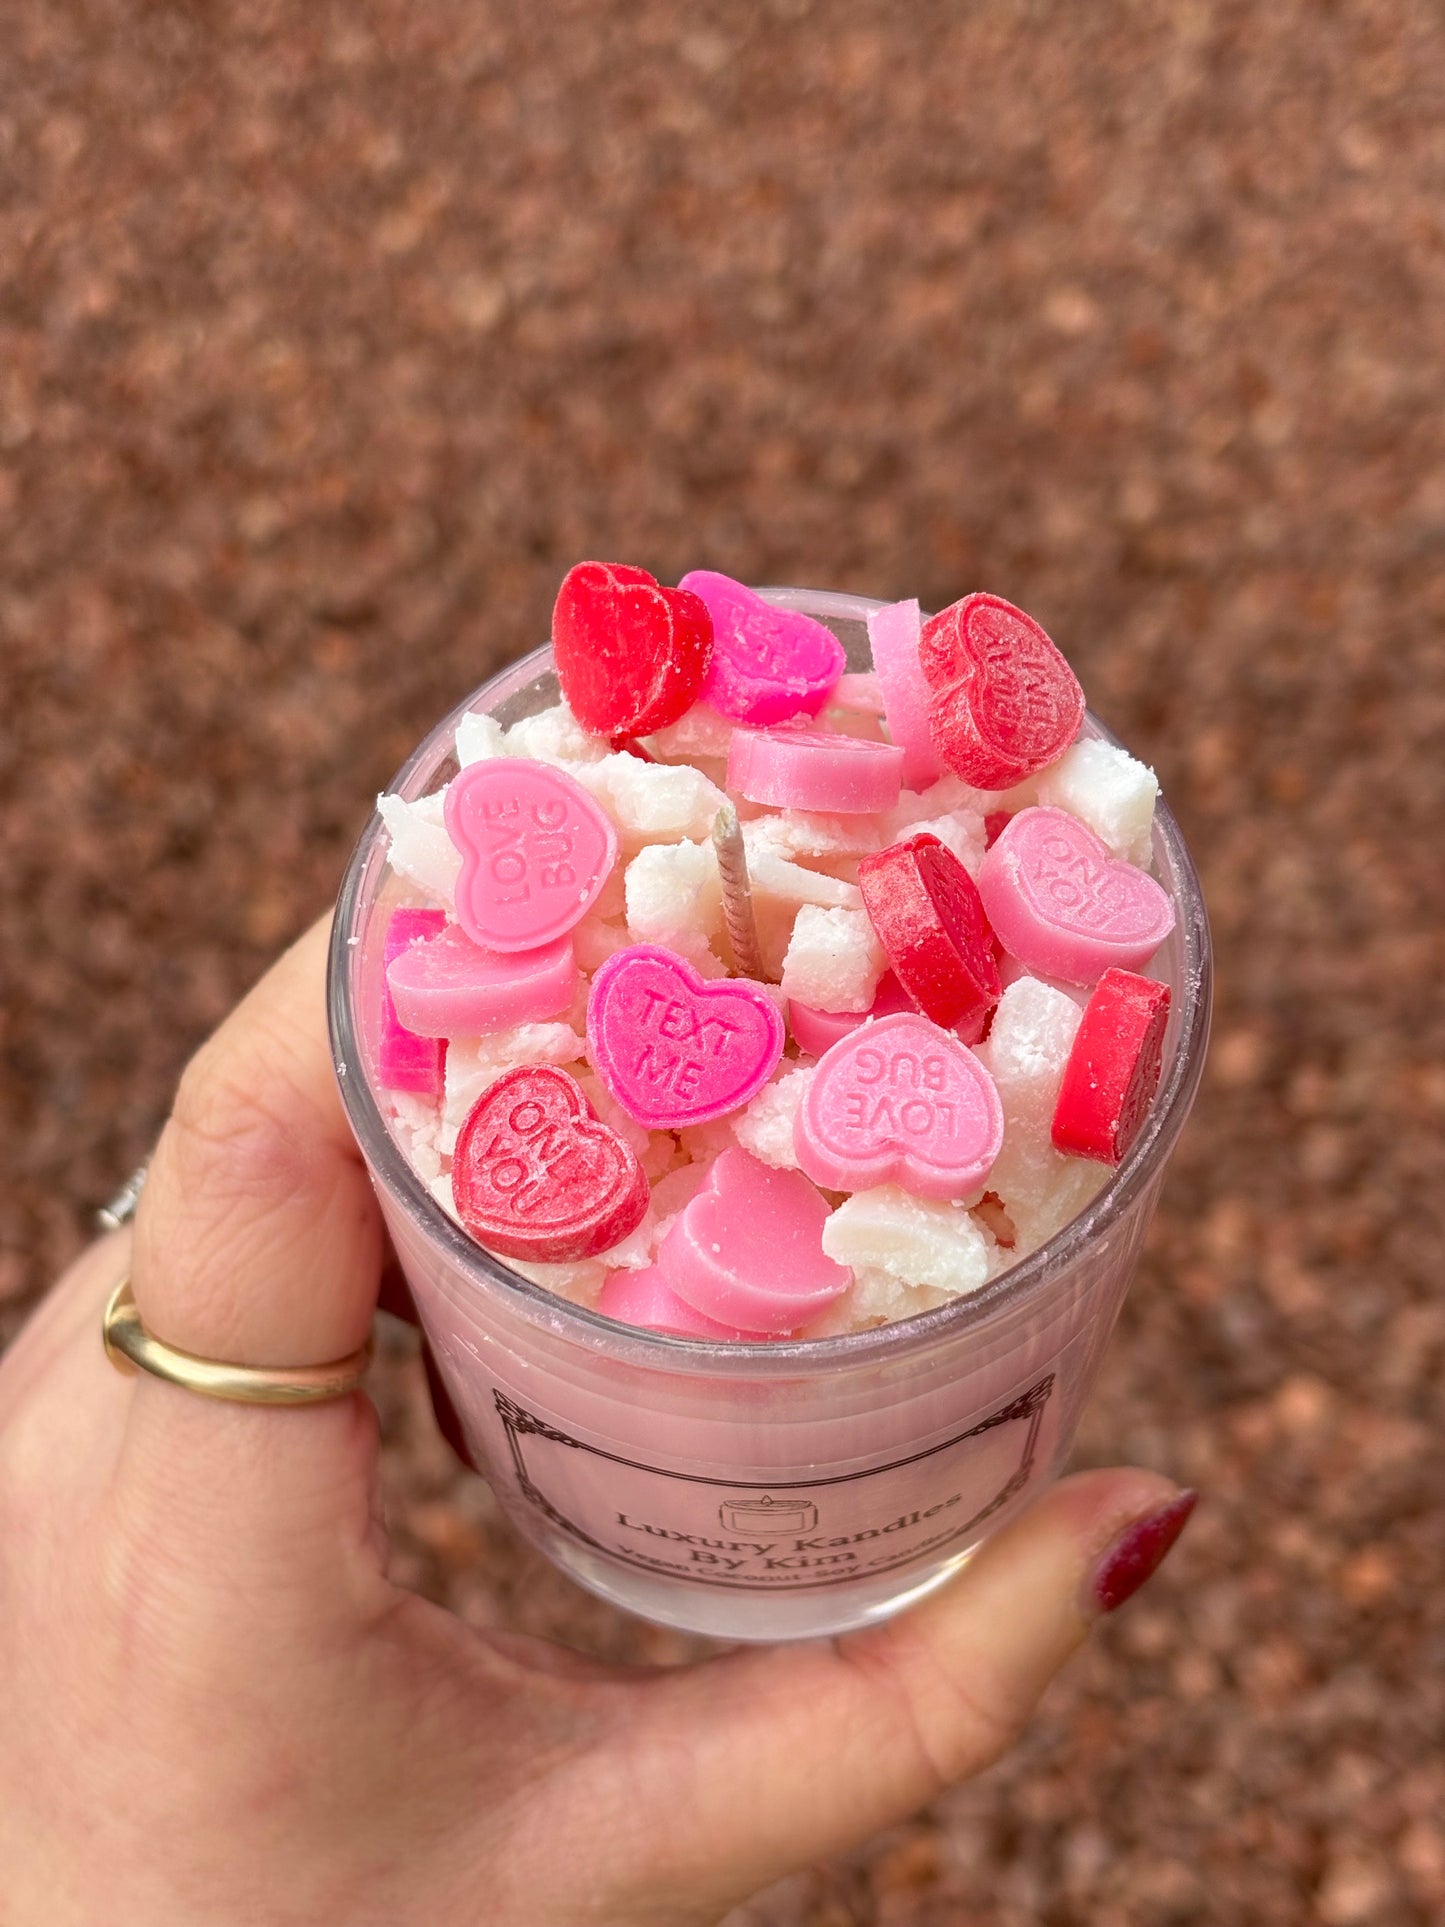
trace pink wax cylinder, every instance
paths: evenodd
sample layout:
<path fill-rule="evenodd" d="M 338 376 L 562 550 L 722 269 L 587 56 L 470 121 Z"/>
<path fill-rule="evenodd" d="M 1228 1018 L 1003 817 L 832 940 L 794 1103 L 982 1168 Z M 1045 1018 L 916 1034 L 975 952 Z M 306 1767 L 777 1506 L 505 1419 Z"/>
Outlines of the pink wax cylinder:
<path fill-rule="evenodd" d="M 333 1043 L 345 1105 L 374 1178 L 388 1228 L 470 1450 L 517 1529 L 587 1589 L 655 1621 L 730 1640 L 814 1639 L 880 1620 L 949 1580 L 987 1536 L 1031 1502 L 1066 1460 L 1203 1066 L 1211 960 L 1199 886 L 1177 827 L 1162 804 L 1155 817 L 1155 869 L 1178 914 L 1151 967 L 1172 989 L 1159 1090 L 1141 1131 L 1098 1197 L 1056 1237 L 980 1291 L 894 1324 L 837 1337 L 710 1340 L 618 1323 L 525 1278 L 475 1244 L 444 1212 L 411 1167 L 392 1122 L 379 1071 L 385 928 L 402 888 L 387 871 L 385 838 L 369 829 L 349 866 L 336 916 L 330 997 Z M 830 626 L 847 651 L 850 671 L 870 671 L 865 622 L 880 605 L 826 592 L 773 590 L 767 599 Z M 548 651 L 515 663 L 463 706 L 513 719 L 556 701 Z M 434 790 L 450 769 L 455 716 L 444 721 L 408 765 L 400 792 L 411 799 Z"/>
<path fill-rule="evenodd" d="M 866 1013 L 842 1013 L 828 1012 L 789 999 L 788 1012 L 789 1027 L 801 1051 L 820 1058 L 832 1045 L 867 1021 L 916 1008 L 891 971 L 886 971 L 879 982 L 873 1004 Z"/>
<path fill-rule="evenodd" d="M 909 791 L 922 792 L 940 779 L 944 769 L 935 749 L 929 725 L 930 689 L 918 658 L 923 617 L 916 599 L 888 605 L 869 616 L 868 629 L 876 672 L 884 701 L 884 709 L 893 741 L 903 751 L 902 782 Z"/>
<path fill-rule="evenodd" d="M 885 810 L 897 803 L 901 789 L 902 751 L 894 746 L 859 737 L 793 729 L 734 731 L 728 762 L 728 788 L 757 803 L 821 813 L 862 814 Z"/>
<path fill-rule="evenodd" d="M 402 1025 L 385 975 L 380 985 L 381 1033 L 378 1049 L 378 1079 L 386 1089 L 435 1095 L 442 1090 L 444 1043 L 434 1036 L 418 1034 Z M 414 945 L 439 935 L 447 925 L 444 911 L 405 907 L 391 912 L 384 941 L 384 963 L 387 967 Z"/>
<path fill-rule="evenodd" d="M 576 989 L 577 971 L 571 938 L 566 936 L 538 949 L 504 956 L 480 948 L 455 924 L 428 940 L 408 947 L 388 966 L 387 981 L 401 1022 L 419 1035 L 442 1038 L 484 1034 L 526 1022 L 544 1021 L 568 1009 Z"/>

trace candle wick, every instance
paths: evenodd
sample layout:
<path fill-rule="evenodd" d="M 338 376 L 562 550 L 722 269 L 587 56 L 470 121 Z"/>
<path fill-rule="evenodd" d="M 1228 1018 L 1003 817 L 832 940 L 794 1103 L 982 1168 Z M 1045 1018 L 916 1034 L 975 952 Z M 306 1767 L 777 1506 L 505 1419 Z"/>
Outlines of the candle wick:
<path fill-rule="evenodd" d="M 712 828 L 712 838 L 721 882 L 723 911 L 737 969 L 745 977 L 762 980 L 764 973 L 748 872 L 746 853 L 736 807 L 728 800 L 717 812 Z"/>

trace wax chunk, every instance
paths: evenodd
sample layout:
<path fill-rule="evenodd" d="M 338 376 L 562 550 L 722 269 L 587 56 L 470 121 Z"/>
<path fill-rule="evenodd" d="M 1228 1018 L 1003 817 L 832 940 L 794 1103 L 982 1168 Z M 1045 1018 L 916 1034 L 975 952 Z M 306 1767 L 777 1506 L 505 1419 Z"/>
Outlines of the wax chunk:
<path fill-rule="evenodd" d="M 859 885 L 868 914 L 887 954 L 889 965 L 919 1009 L 941 1026 L 950 1027 L 989 1009 L 1001 993 L 992 935 L 978 889 L 956 858 L 932 835 L 922 832 L 859 864 Z"/>
<path fill-rule="evenodd" d="M 943 769 L 932 739 L 929 721 L 931 692 L 919 659 L 922 619 L 918 601 L 913 599 L 888 606 L 869 615 L 867 625 L 876 675 L 882 691 L 891 738 L 903 753 L 902 782 L 909 791 L 922 791 L 939 779 Z"/>
<path fill-rule="evenodd" d="M 385 974 L 381 991 L 381 1027 L 378 1048 L 378 1078 L 387 1090 L 438 1094 L 442 1088 L 442 1065 L 444 1046 L 436 1036 L 418 1034 L 413 1026 L 404 1025 L 399 1015 Z M 391 964 L 415 944 L 437 936 L 447 927 L 445 913 L 439 910 L 404 908 L 394 911 L 388 921 L 383 948 L 384 971 L 389 971 Z"/>
<path fill-rule="evenodd" d="M 707 982 L 682 957 L 653 945 L 639 945 L 610 957 L 593 980 L 587 1015 L 589 1060 L 629 1115 L 651 1128 L 674 1128 L 712 1121 L 744 1105 L 770 1076 L 781 1055 L 786 1035 L 778 1005 L 761 986 L 744 978 Z"/>
<path fill-rule="evenodd" d="M 1151 857 L 1153 816 L 1159 788 L 1155 772 L 1116 745 L 1099 740 L 1079 740 L 1038 780 L 1037 796 L 1039 804 L 1063 809 L 1082 820 L 1105 844 L 1112 854 L 1136 865 L 1147 866 Z"/>
<path fill-rule="evenodd" d="M 559 1015 L 569 1007 L 578 978 L 571 938 L 563 937 L 538 949 L 505 956 L 478 946 L 455 924 L 428 939 L 405 947 L 387 968 L 387 981 L 400 1021 L 411 1031 L 432 1039 L 482 1034 Z"/>
<path fill-rule="evenodd" d="M 689 591 L 662 587 L 647 571 L 629 565 L 583 562 L 571 569 L 563 580 L 553 612 L 552 634 L 557 677 L 571 710 L 586 729 L 602 737 L 645 735 L 678 720 L 700 695 L 713 649 L 713 624 L 704 603 Z"/>
<path fill-rule="evenodd" d="M 677 1218 L 660 1245 L 659 1265 L 674 1289 L 696 1310 L 720 1323 L 758 1332 L 786 1332 L 805 1324 L 849 1288 L 851 1274 L 824 1254 L 820 1237 L 829 1212 L 826 1202 L 800 1172 L 773 1169 L 737 1148 L 723 1152 L 712 1164 L 704 1185 Z"/>
<path fill-rule="evenodd" d="M 647 1181 L 632 1149 L 595 1117 L 575 1081 L 560 1069 L 529 1064 L 508 1072 L 478 1098 L 458 1135 L 451 1176 L 455 1204 L 466 1230 L 495 1252 L 550 1263 L 591 1258 L 613 1246 L 642 1220 L 651 1198 Z"/>
<path fill-rule="evenodd" d="M 740 729 L 734 732 L 728 763 L 728 787 L 757 803 L 806 811 L 870 814 L 891 808 L 899 800 L 903 754 L 897 747 L 862 738 L 795 729 L 758 730 Z"/>
<path fill-rule="evenodd" d="M 446 829 L 444 819 L 446 790 L 408 802 L 396 794 L 383 794 L 377 798 L 377 810 L 388 832 L 390 861 L 394 871 L 414 883 L 442 904 L 451 904 L 461 858 Z"/>
<path fill-rule="evenodd" d="M 977 1055 L 994 1080 L 1003 1107 L 1005 1140 L 988 1180 L 988 1189 L 999 1197 L 1016 1230 L 1018 1253 L 1036 1248 L 1075 1215 L 1099 1189 L 1105 1174 L 1100 1165 L 1062 1154 L 1051 1142 L 1051 1126 L 1061 1082 L 1082 1015 L 1078 1002 L 1064 991 L 1025 977 L 1007 988 L 995 1011 L 989 1037 L 977 1047 Z"/>
<path fill-rule="evenodd" d="M 788 998 L 825 1011 L 866 1013 L 872 1006 L 885 965 L 885 955 L 866 911 L 846 908 L 803 905 L 798 912 L 782 967 L 781 989 Z"/>
<path fill-rule="evenodd" d="M 714 646 L 702 695 L 712 708 L 738 722 L 763 727 L 798 715 L 815 716 L 846 667 L 846 652 L 829 630 L 809 617 L 774 607 L 746 586 L 714 571 L 694 570 L 683 577 L 679 587 L 702 598 L 712 618 Z"/>
<path fill-rule="evenodd" d="M 967 1294 L 986 1283 L 994 1268 L 996 1247 L 963 1205 L 917 1197 L 893 1183 L 853 1193 L 835 1209 L 823 1230 L 823 1247 L 832 1258 L 858 1272 L 882 1272 L 901 1286 L 939 1292 L 948 1298 Z"/>
<path fill-rule="evenodd" d="M 1075 983 L 1092 983 L 1110 966 L 1136 970 L 1149 961 L 1174 925 L 1174 907 L 1168 895 L 1149 874 L 1112 856 L 1097 836 L 1070 814 L 1058 809 L 1035 807 L 1014 816 L 988 852 L 980 871 L 979 891 L 994 931 L 1008 950 L 1031 969 Z"/>
<path fill-rule="evenodd" d="M 1035 620 L 997 596 L 973 593 L 933 617 L 922 628 L 920 663 L 932 691 L 928 717 L 935 752 L 947 767 L 981 789 L 1005 790 L 1055 761 L 1071 743 L 1084 717 L 1084 695 L 1070 667 Z"/>
<path fill-rule="evenodd" d="M 1158 1085 L 1170 1002 L 1169 987 L 1123 970 L 1110 969 L 1101 977 L 1083 1013 L 1065 1069 L 1052 1122 L 1052 1141 L 1058 1150 L 1113 1165 L 1123 1158 L 1141 1128 Z"/>
<path fill-rule="evenodd" d="M 893 1181 L 920 1195 L 953 1199 L 968 1197 L 979 1189 L 998 1155 L 1003 1135 L 1003 1116 L 997 1092 L 982 1065 L 956 1037 L 912 1011 L 866 1024 L 834 1045 L 820 1061 L 794 1124 L 799 1166 L 818 1183 L 834 1190 L 852 1190 Z"/>
<path fill-rule="evenodd" d="M 732 1131 L 741 1147 L 764 1163 L 777 1168 L 799 1169 L 795 1143 L 795 1120 L 813 1077 L 815 1068 L 783 1064 L 777 1077 L 765 1084 L 745 1108 L 732 1115 Z"/>

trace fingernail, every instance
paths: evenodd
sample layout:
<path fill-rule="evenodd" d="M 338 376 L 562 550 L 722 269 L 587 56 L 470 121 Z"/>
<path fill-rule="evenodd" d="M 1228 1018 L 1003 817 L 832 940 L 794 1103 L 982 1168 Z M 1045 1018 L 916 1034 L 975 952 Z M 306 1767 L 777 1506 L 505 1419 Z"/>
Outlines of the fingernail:
<path fill-rule="evenodd" d="M 1133 1522 L 1106 1552 L 1094 1574 L 1090 1588 L 1095 1610 L 1106 1614 L 1119 1608 L 1153 1575 L 1183 1531 L 1197 1503 L 1199 1494 L 1192 1489 L 1183 1491 L 1167 1505 Z"/>

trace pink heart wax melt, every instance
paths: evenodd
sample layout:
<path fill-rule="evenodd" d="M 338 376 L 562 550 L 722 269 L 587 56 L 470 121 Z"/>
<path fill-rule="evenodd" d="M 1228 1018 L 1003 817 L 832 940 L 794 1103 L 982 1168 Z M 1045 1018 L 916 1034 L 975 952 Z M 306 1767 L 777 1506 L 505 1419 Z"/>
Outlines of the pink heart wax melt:
<path fill-rule="evenodd" d="M 1061 808 L 1029 808 L 1012 817 L 984 857 L 977 885 L 994 932 L 1010 954 L 1034 971 L 1079 985 L 1094 983 L 1107 968 L 1142 970 L 1174 926 L 1175 913 L 1169 896 L 1147 872 L 1112 856 L 1105 844 L 1081 821 Z"/>
<path fill-rule="evenodd" d="M 902 781 L 903 751 L 895 746 L 863 738 L 796 729 L 757 730 L 739 729 L 733 731 L 727 769 L 728 788 L 757 803 L 822 813 L 859 814 L 888 810 L 898 802 Z"/>
<path fill-rule="evenodd" d="M 747 1332 L 704 1316 L 677 1294 L 659 1265 L 655 1264 L 642 1269 L 611 1269 L 595 1305 L 600 1314 L 629 1324 L 675 1336 L 722 1341 L 764 1337 L 771 1334 Z"/>
<path fill-rule="evenodd" d="M 784 1048 L 785 1028 L 777 1003 L 761 986 L 746 979 L 706 981 L 682 958 L 660 946 L 640 944 L 619 951 L 605 961 L 593 979 L 587 1011 L 588 1057 L 606 1086 L 630 1117 L 650 1128 L 678 1128 L 719 1118 L 747 1103 L 773 1073 Z"/>
<path fill-rule="evenodd" d="M 864 1025 L 832 1047 L 821 1060 L 795 1122 L 795 1150 L 804 1173 L 826 1188 L 849 1191 L 893 1181 L 920 1196 L 959 1200 L 976 1191 L 991 1170 L 1003 1143 L 1003 1113 L 997 1090 L 984 1067 L 957 1038 L 920 1014 L 904 1013 Z"/>
<path fill-rule="evenodd" d="M 679 587 L 700 597 L 712 617 L 714 646 L 701 698 L 724 716 L 738 722 L 761 728 L 799 715 L 816 716 L 847 666 L 843 647 L 825 626 L 804 615 L 776 608 L 743 584 L 714 571 L 695 570 L 683 577 Z"/>
<path fill-rule="evenodd" d="M 463 860 L 455 891 L 457 918 L 467 936 L 484 948 L 504 953 L 536 949 L 569 932 L 594 904 L 618 858 L 618 836 L 610 818 L 573 778 L 548 764 L 521 758 L 494 758 L 468 765 L 445 792 L 444 815 L 447 831 Z"/>
<path fill-rule="evenodd" d="M 824 1254 L 820 1237 L 829 1213 L 826 1201 L 799 1171 L 771 1168 L 738 1147 L 722 1152 L 711 1166 L 706 1184 L 687 1205 L 663 1239 L 657 1263 L 683 1301 L 717 1324 L 757 1334 L 793 1331 L 820 1314 L 849 1288 L 853 1273 Z"/>
<path fill-rule="evenodd" d="M 577 971 L 571 937 L 564 937 L 535 950 L 504 955 L 479 947 L 455 924 L 428 940 L 408 946 L 387 968 L 387 980 L 401 1024 L 428 1039 L 484 1034 L 518 1024 L 546 1020 L 568 1009 L 577 986 Z"/>

